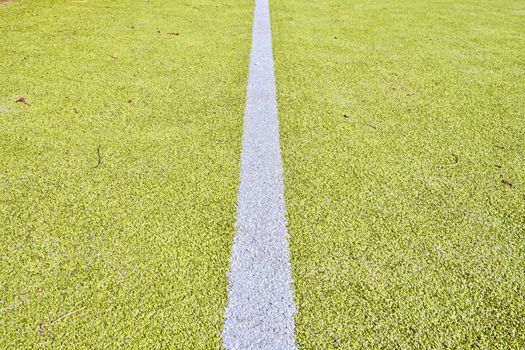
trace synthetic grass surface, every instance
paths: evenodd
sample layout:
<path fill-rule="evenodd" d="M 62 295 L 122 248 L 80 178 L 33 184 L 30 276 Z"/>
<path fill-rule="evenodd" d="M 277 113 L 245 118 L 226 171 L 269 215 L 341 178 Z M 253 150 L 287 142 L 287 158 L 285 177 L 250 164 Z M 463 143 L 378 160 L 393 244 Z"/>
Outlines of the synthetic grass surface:
<path fill-rule="evenodd" d="M 229 266 L 238 181 L 240 149 L 252 16 L 252 3 L 237 0 L 215 1 L 20 1 L 0 6 L 0 348 L 76 348 L 219 349 L 227 291 L 226 274 Z M 22 96 L 28 104 L 14 102 Z"/>
<path fill-rule="evenodd" d="M 350 1 L 333 0 L 315 1 L 272 1 L 272 20 L 287 207 L 297 307 L 296 332 L 300 349 L 364 348 L 492 348 L 525 349 L 525 91 L 525 7 L 521 1 Z"/>

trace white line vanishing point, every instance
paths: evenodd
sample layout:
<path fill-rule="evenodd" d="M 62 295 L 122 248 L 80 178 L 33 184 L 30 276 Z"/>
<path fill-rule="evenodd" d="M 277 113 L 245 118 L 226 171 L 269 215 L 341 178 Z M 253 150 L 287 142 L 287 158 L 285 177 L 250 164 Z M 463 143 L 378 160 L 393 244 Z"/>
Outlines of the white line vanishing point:
<path fill-rule="evenodd" d="M 223 333 L 223 344 L 227 350 L 264 349 L 278 350 L 296 349 L 294 337 L 294 317 L 296 309 L 293 301 L 292 280 L 285 216 L 283 171 L 280 150 L 272 43 L 268 0 L 256 0 L 252 37 L 252 47 L 250 61 L 242 147 L 240 183 L 238 201 L 236 232 L 233 244 L 229 280 L 228 304 L 225 311 L 225 321 Z"/>

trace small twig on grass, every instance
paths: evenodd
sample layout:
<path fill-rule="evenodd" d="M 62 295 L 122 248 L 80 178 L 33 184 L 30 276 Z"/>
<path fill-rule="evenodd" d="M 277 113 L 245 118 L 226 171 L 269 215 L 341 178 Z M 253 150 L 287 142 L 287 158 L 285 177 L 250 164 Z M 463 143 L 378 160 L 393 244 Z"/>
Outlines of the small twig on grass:
<path fill-rule="evenodd" d="M 101 145 L 98 145 L 97 150 L 97 154 L 98 160 L 96 166 L 93 168 L 95 169 L 99 167 L 100 166 L 102 162 L 101 149 Z"/>
<path fill-rule="evenodd" d="M 51 326 L 65 318 L 72 315 L 82 311 L 87 308 L 85 306 L 80 308 L 69 312 L 61 316 L 50 323 Z"/>
<path fill-rule="evenodd" d="M 449 164 L 438 164 L 438 166 L 443 167 L 451 167 L 459 165 L 460 161 L 459 160 L 459 156 L 455 154 L 452 154 L 454 158 L 454 162 Z"/>
<path fill-rule="evenodd" d="M 366 126 L 368 126 L 374 129 L 378 129 L 378 127 L 376 125 L 369 123 L 365 121 L 357 120 L 349 120 L 345 122 L 352 123 L 360 123 Z M 346 119 L 350 118 L 349 117 L 349 116 L 345 114 L 342 116 Z"/>
<path fill-rule="evenodd" d="M 507 180 L 503 179 L 502 178 L 502 183 L 508 186 L 509 187 L 513 187 L 513 183 Z"/>
<path fill-rule="evenodd" d="M 364 122 L 361 122 L 365 125 L 370 127 L 374 129 L 378 129 L 378 127 L 370 123 L 362 121 Z"/>

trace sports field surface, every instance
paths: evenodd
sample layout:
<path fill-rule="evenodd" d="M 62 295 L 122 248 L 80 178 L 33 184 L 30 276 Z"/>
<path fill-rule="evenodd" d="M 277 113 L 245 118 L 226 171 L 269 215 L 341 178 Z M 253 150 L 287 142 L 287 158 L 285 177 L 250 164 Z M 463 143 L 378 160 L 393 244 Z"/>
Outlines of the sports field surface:
<path fill-rule="evenodd" d="M 524 3 L 519 1 L 321 1 L 272 1 L 273 31 L 287 206 L 297 307 L 296 333 L 299 348 L 525 348 L 525 35 Z"/>
<path fill-rule="evenodd" d="M 517 0 L 383 0 L 269 0 L 271 23 L 271 49 L 253 28 L 255 4 L 266 7 L 267 0 L 130 0 L 114 1 L 92 0 L 0 0 L 0 349 L 525 349 L 525 3 Z M 245 314 L 235 300 L 261 301 Z M 284 343 L 264 341 L 289 329 Z M 276 102 L 279 126 L 270 109 Z M 268 281 L 251 279 L 256 274 L 269 276 Z M 249 51 L 262 47 L 263 59 Z M 265 319 L 265 330 L 253 320 Z M 261 124 L 261 114 L 274 124 Z M 275 84 L 264 85 L 275 73 Z M 265 174 L 264 164 L 276 166 Z"/>
<path fill-rule="evenodd" d="M 0 301 L 0 349 L 46 348 L 83 349 L 152 348 L 204 349 L 219 348 L 227 295 L 227 275 L 233 232 L 248 64 L 253 6 L 247 1 L 52 1 L 25 0 L 0 8 Z M 13 102 L 23 96 L 29 105 Z"/>

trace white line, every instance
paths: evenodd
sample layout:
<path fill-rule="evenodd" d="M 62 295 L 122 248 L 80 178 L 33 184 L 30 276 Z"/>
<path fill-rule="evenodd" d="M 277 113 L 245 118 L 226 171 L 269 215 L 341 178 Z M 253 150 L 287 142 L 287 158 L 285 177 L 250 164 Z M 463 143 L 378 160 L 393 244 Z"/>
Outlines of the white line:
<path fill-rule="evenodd" d="M 292 280 L 285 217 L 284 190 L 282 163 L 280 151 L 274 69 L 268 0 L 256 0 L 252 37 L 252 47 L 250 61 L 242 146 L 240 184 L 238 195 L 238 202 L 236 232 L 233 244 L 229 281 L 228 304 L 225 311 L 225 321 L 223 333 L 223 344 L 227 350 L 264 349 L 296 349 L 294 337 L 294 317 L 296 308 L 293 301 Z"/>

